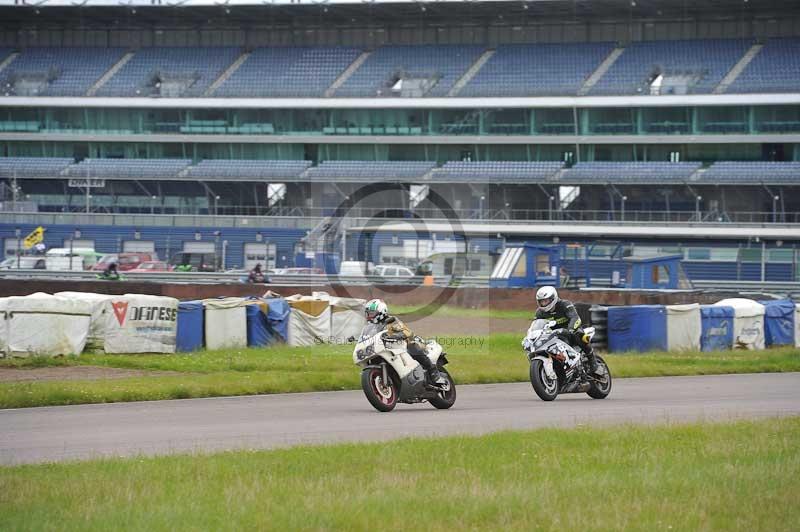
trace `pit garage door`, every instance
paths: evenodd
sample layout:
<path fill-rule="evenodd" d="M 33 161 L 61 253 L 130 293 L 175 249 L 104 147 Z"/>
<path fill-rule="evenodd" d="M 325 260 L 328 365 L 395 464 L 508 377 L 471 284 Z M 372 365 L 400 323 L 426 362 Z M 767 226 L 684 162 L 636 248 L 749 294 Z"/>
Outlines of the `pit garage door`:
<path fill-rule="evenodd" d="M 67 249 L 71 246 L 74 248 L 91 249 L 95 249 L 95 241 L 86 239 L 73 239 L 75 240 L 65 239 L 63 247 Z"/>
<path fill-rule="evenodd" d="M 132 241 L 123 241 L 123 252 L 144 253 L 155 253 L 155 246 L 153 241 L 139 241 L 136 240 Z"/>
<path fill-rule="evenodd" d="M 244 268 L 250 270 L 257 264 L 261 264 L 263 269 L 270 269 L 275 267 L 276 261 L 276 245 L 265 243 L 248 243 L 244 245 Z"/>
<path fill-rule="evenodd" d="M 184 242 L 183 247 L 183 252 L 200 253 L 204 253 L 215 254 L 215 246 L 214 242 Z"/>

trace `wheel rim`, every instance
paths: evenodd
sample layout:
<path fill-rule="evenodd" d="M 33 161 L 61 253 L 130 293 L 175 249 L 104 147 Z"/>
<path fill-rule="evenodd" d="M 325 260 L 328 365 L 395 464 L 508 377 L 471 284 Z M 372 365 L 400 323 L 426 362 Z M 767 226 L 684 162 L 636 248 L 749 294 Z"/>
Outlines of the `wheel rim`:
<path fill-rule="evenodd" d="M 549 378 L 545 370 L 544 363 L 540 363 L 540 378 L 545 390 L 547 394 L 551 395 L 556 393 L 557 389 L 557 380 Z"/>
<path fill-rule="evenodd" d="M 378 370 L 372 370 L 370 377 L 370 383 L 374 393 L 381 403 L 388 405 L 394 404 L 395 400 L 395 391 L 393 383 L 390 381 L 388 385 L 383 383 L 382 371 Z"/>

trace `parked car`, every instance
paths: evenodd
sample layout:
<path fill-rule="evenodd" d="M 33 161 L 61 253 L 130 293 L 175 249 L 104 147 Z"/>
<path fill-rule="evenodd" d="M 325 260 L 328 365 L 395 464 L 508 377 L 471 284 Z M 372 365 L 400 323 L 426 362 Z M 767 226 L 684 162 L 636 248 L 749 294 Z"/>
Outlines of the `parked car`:
<path fill-rule="evenodd" d="M 212 253 L 179 252 L 173 255 L 168 264 L 176 271 L 213 272 L 217 270 L 216 265 L 216 255 Z"/>
<path fill-rule="evenodd" d="M 363 276 L 371 274 L 374 266 L 373 263 L 361 261 L 342 261 L 340 265 L 339 275 L 344 276 Z"/>
<path fill-rule="evenodd" d="M 404 266 L 389 264 L 387 265 L 377 265 L 373 271 L 374 275 L 385 277 L 399 277 L 408 278 L 414 276 L 414 272 L 410 269 Z"/>
<path fill-rule="evenodd" d="M 41 256 L 23 256 L 17 257 L 15 256 L 7 258 L 0 263 L 0 270 L 15 269 L 45 269 L 45 257 Z"/>
<path fill-rule="evenodd" d="M 128 270 L 131 273 L 150 273 L 165 272 L 170 271 L 169 265 L 163 261 L 144 261 L 135 268 Z"/>
<path fill-rule="evenodd" d="M 121 253 L 115 253 L 103 255 L 97 263 L 92 268 L 92 270 L 99 271 L 103 271 L 112 263 L 116 263 L 118 271 L 129 271 L 139 267 L 142 263 L 150 261 L 158 261 L 158 256 L 154 253 L 125 252 Z"/>

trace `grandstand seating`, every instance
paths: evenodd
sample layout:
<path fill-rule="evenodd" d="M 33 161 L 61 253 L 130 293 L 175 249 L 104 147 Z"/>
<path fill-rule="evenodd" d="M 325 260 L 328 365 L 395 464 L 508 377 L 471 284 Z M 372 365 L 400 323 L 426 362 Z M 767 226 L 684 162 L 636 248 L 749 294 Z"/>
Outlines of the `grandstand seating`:
<path fill-rule="evenodd" d="M 97 92 L 97 96 L 122 96 L 155 95 L 162 94 L 160 86 L 166 81 L 175 81 L 184 90 L 178 90 L 178 94 L 171 93 L 165 94 L 171 96 L 200 96 L 241 53 L 241 49 L 236 47 L 154 47 L 139 49 L 129 61 L 104 85 Z"/>
<path fill-rule="evenodd" d="M 767 42 L 760 52 L 740 74 L 726 91 L 732 93 L 763 92 L 796 92 L 800 86 L 800 39 L 773 39 Z"/>
<path fill-rule="evenodd" d="M 74 162 L 73 158 L 25 157 L 0 157 L 0 178 L 36 178 L 59 177 L 65 168 Z"/>
<path fill-rule="evenodd" d="M 698 162 L 683 162 L 679 163 L 667 162 L 585 162 L 578 163 L 562 175 L 561 181 L 567 183 L 605 183 L 612 182 L 622 184 L 686 182 L 702 165 Z"/>
<path fill-rule="evenodd" d="M 319 166 L 310 169 L 308 174 L 309 180 L 334 180 L 371 181 L 378 180 L 383 181 L 400 179 L 409 180 L 419 180 L 435 167 L 435 163 L 427 161 L 338 161 L 322 161 Z"/>
<path fill-rule="evenodd" d="M 237 97 L 303 97 L 322 96 L 325 91 L 336 79 L 361 53 L 359 49 L 343 47 L 274 47 L 255 49 L 244 63 L 215 91 L 214 96 Z"/>
<path fill-rule="evenodd" d="M 393 96 L 392 86 L 398 76 L 422 79 L 438 79 L 435 84 L 423 96 L 445 96 L 452 87 L 477 59 L 485 49 L 481 46 L 429 45 L 427 46 L 387 46 L 376 49 L 334 94 L 339 97 L 360 97 Z"/>
<path fill-rule="evenodd" d="M 586 80 L 613 49 L 613 43 L 549 43 L 545 44 L 522 44 L 498 46 L 494 54 L 470 81 L 460 92 L 458 96 L 509 96 L 576 95 Z"/>
<path fill-rule="evenodd" d="M 744 54 L 752 43 L 744 39 L 736 40 L 708 39 L 700 41 L 696 40 L 674 41 L 648 41 L 631 43 L 591 90 L 590 95 L 650 94 L 650 82 L 657 73 L 694 78 L 694 82 L 689 85 L 687 93 L 710 93 Z"/>
<path fill-rule="evenodd" d="M 699 176 L 700 182 L 743 184 L 776 183 L 800 185 L 800 162 L 748 162 L 726 161 L 724 162 L 717 162 Z"/>
<path fill-rule="evenodd" d="M 178 176 L 178 174 L 191 164 L 191 160 L 186 159 L 85 159 L 78 164 L 71 166 L 67 169 L 67 176 L 72 177 L 83 177 L 127 179 L 167 179 Z"/>
<path fill-rule="evenodd" d="M 81 96 L 125 53 L 123 48 L 79 47 L 36 47 L 25 49 L 0 75 L 0 95 L 15 95 L 20 91 L 14 87 L 20 77 L 39 80 L 43 82 L 41 89 L 36 89 L 36 95 L 47 96 Z"/>
<path fill-rule="evenodd" d="M 456 161 L 447 163 L 433 173 L 434 179 L 443 180 L 481 182 L 492 181 L 528 182 L 543 181 L 553 178 L 563 166 L 563 162 L 557 161 L 523 162 L 515 161 L 490 161 L 480 162 Z"/>
<path fill-rule="evenodd" d="M 214 160 L 204 160 L 195 165 L 190 167 L 187 176 L 198 179 L 228 179 L 232 180 L 241 179 L 296 179 L 311 165 L 311 161 L 295 160 L 226 160 L 216 159 Z"/>

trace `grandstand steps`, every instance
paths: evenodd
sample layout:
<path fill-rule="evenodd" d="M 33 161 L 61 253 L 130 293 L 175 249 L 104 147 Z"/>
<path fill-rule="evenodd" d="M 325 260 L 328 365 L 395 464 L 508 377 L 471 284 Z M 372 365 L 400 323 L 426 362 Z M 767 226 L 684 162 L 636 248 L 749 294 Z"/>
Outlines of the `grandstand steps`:
<path fill-rule="evenodd" d="M 331 97 L 335 94 L 336 90 L 342 86 L 360 67 L 369 57 L 372 52 L 370 51 L 364 51 L 344 70 L 324 93 L 324 97 Z"/>
<path fill-rule="evenodd" d="M 91 97 L 96 95 L 97 91 L 101 88 L 134 57 L 135 53 L 131 51 L 126 53 L 93 84 L 86 93 L 86 96 Z"/>
<path fill-rule="evenodd" d="M 764 44 L 754 44 L 731 69 L 714 89 L 712 94 L 721 94 L 726 92 L 728 87 L 733 83 L 750 63 L 760 52 L 763 48 Z"/>
<path fill-rule="evenodd" d="M 581 88 L 578 92 L 578 96 L 584 96 L 588 94 L 594 86 L 606 73 L 622 54 L 625 49 L 621 47 L 616 47 L 609 54 L 597 68 L 586 80 Z"/>
<path fill-rule="evenodd" d="M 489 60 L 496 53 L 496 49 L 488 49 L 477 59 L 457 82 L 453 86 L 446 96 L 451 97 L 457 96 L 460 92 L 472 79 Z"/>
<path fill-rule="evenodd" d="M 250 56 L 252 52 L 245 51 L 207 88 L 203 95 L 204 97 L 208 97 L 214 94 L 215 91 L 233 75 Z"/>
<path fill-rule="evenodd" d="M 20 55 L 20 52 L 14 52 L 9 55 L 6 59 L 1 62 L 0 63 L 0 73 Z"/>

